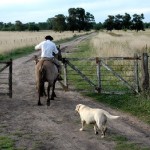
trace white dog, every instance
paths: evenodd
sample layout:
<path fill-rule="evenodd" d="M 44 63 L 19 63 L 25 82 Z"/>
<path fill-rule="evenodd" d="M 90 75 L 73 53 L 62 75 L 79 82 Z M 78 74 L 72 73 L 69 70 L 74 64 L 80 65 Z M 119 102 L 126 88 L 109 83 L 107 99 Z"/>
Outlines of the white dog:
<path fill-rule="evenodd" d="M 100 129 L 101 131 L 102 137 L 101 135 L 102 139 L 105 135 L 106 130 L 107 128 L 106 126 L 107 118 L 112 119 L 116 119 L 120 117 L 118 116 L 114 116 L 109 113 L 106 111 L 102 109 L 94 109 L 89 107 L 82 104 L 79 104 L 77 105 L 75 110 L 79 113 L 81 120 L 82 128 L 79 130 L 82 131 L 84 130 L 84 125 L 87 124 L 94 124 L 94 128 L 95 134 L 99 134 L 98 133 L 97 129 Z"/>

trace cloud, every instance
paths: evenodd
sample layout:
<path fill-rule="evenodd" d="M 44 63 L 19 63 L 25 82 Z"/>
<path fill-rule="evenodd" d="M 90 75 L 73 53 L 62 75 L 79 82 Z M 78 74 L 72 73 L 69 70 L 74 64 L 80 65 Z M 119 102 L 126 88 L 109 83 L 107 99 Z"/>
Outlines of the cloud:
<path fill-rule="evenodd" d="M 40 0 L 25 0 L 27 1 L 19 0 L 4 0 L 0 2 L 1 6 L 8 5 L 24 4 L 25 5 L 32 2 L 33 3 L 37 3 L 38 1 L 42 1 Z"/>
<path fill-rule="evenodd" d="M 25 0 L 27 1 L 19 0 L 1 0 L 0 5 L 1 14 L 0 17 L 0 21 L 6 22 L 5 21 L 9 22 L 13 20 L 13 22 L 17 20 L 23 20 L 23 22 L 30 22 L 28 21 L 38 22 L 46 20 L 59 14 L 63 14 L 68 17 L 68 9 L 71 8 L 75 8 L 79 7 L 84 9 L 87 12 L 91 13 L 95 18 L 96 22 L 102 21 L 106 20 L 108 15 L 114 15 L 128 13 L 131 15 L 144 13 L 145 18 L 149 19 L 150 13 L 150 2 L 146 0 L 95 0 L 91 1 L 91 0 L 43 0 Z"/>
<path fill-rule="evenodd" d="M 133 9 L 127 9 L 126 11 L 131 13 L 144 13 L 145 14 L 145 13 L 150 13 L 150 8 L 133 8 Z M 125 11 L 125 10 L 124 10 Z"/>

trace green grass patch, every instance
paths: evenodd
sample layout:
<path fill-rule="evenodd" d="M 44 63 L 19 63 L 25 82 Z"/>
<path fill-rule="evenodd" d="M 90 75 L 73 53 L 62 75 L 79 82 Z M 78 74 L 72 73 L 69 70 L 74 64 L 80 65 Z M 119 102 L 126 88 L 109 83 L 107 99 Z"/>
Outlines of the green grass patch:
<path fill-rule="evenodd" d="M 97 101 L 108 105 L 116 109 L 118 109 L 125 112 L 128 112 L 133 115 L 136 116 L 147 123 L 150 124 L 150 99 L 144 99 L 142 95 L 138 96 L 130 94 L 115 95 L 111 94 L 112 95 L 106 94 L 90 93 L 86 93 L 86 96 L 92 97 L 93 99 Z"/>
<path fill-rule="evenodd" d="M 112 137 L 113 141 L 117 142 L 116 143 L 115 150 L 147 150 L 150 148 L 142 148 L 140 144 L 140 146 L 134 143 L 132 143 L 129 141 L 128 140 L 128 139 L 122 136 L 114 136 Z"/>
<path fill-rule="evenodd" d="M 65 54 L 65 57 L 70 58 L 89 58 L 91 53 L 90 50 L 91 50 L 91 46 L 89 44 L 89 40 L 85 40 L 87 41 L 84 41 L 78 45 L 77 46 L 75 50 L 72 51 L 74 52 L 67 54 L 69 55 Z M 76 61 L 76 64 L 80 64 L 80 62 Z"/>
<path fill-rule="evenodd" d="M 16 150 L 14 147 L 14 142 L 11 138 L 3 136 L 0 136 L 0 150 Z"/>
<path fill-rule="evenodd" d="M 34 46 L 26 46 L 28 47 L 18 48 L 16 49 L 11 51 L 11 52 L 0 54 L 0 61 L 6 61 L 12 59 L 16 59 L 24 56 L 32 53 L 35 51 Z"/>

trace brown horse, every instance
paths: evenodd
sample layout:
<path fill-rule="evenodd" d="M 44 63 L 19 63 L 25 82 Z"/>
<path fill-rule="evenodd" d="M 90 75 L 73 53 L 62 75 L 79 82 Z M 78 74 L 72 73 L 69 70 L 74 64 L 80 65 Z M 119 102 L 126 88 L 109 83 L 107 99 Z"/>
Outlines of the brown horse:
<path fill-rule="evenodd" d="M 38 59 L 36 55 L 35 58 L 36 63 L 35 68 L 36 82 L 36 86 L 38 93 L 38 105 L 42 105 L 41 102 L 40 98 L 45 95 L 46 97 L 46 94 L 44 86 L 45 82 L 48 82 L 47 93 L 47 104 L 49 107 L 50 103 L 50 100 L 54 100 L 54 97 L 56 97 L 56 95 L 54 91 L 55 89 L 55 84 L 57 80 L 58 74 L 58 70 L 55 64 L 51 61 L 47 59 L 39 60 Z M 58 49 L 59 51 L 60 52 L 57 54 L 60 61 L 62 58 L 60 49 Z M 52 91 L 50 90 L 52 87 Z"/>

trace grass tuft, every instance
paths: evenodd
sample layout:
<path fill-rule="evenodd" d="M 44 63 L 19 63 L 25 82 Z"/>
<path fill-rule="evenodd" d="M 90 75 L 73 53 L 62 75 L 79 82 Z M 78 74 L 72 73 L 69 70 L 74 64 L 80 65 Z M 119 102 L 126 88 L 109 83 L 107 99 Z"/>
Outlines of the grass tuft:
<path fill-rule="evenodd" d="M 147 150 L 150 148 L 142 147 L 134 143 L 131 143 L 126 137 L 120 136 L 115 136 L 111 138 L 116 142 L 116 145 L 115 150 Z"/>
<path fill-rule="evenodd" d="M 3 136 L 0 136 L 0 150 L 15 150 L 14 146 L 14 142 L 11 138 Z"/>

